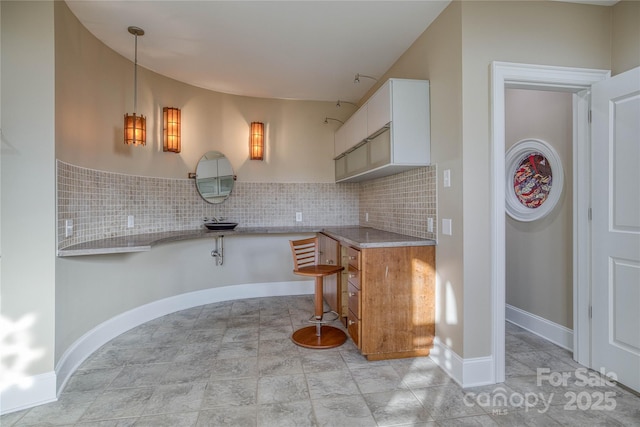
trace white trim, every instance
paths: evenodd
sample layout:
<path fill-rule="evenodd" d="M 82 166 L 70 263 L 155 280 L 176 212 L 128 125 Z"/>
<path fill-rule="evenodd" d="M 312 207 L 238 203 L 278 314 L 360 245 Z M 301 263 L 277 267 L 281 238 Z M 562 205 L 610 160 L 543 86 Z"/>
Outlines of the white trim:
<path fill-rule="evenodd" d="M 121 334 L 133 328 L 156 318 L 178 311 L 202 305 L 225 301 L 249 298 L 266 297 L 292 295 L 306 295 L 313 294 L 314 289 L 312 280 L 299 281 L 243 284 L 214 288 L 177 295 L 143 305 L 120 314 L 98 325 L 78 339 L 66 350 L 56 367 L 56 371 L 58 378 L 58 392 L 62 391 L 68 380 L 75 371 L 89 356 L 104 344 Z"/>
<path fill-rule="evenodd" d="M 14 385 L 0 393 L 0 415 L 1 415 L 29 408 L 35 406 L 52 402 L 57 400 L 56 389 L 56 373 L 52 371 L 45 373 L 36 375 L 23 379 L 23 382 L 30 385 L 23 387 Z"/>
<path fill-rule="evenodd" d="M 570 351 L 573 351 L 573 330 L 516 307 L 506 304 L 506 320 L 555 344 Z"/>
<path fill-rule="evenodd" d="M 430 353 L 430 358 L 439 366 L 457 383 L 463 388 L 466 388 L 493 384 L 494 375 L 493 370 L 494 362 L 492 356 L 463 359 L 446 345 L 440 341 L 439 337 L 435 337 L 433 347 Z"/>
<path fill-rule="evenodd" d="M 505 319 L 506 265 L 504 180 L 505 172 L 505 88 L 549 89 L 576 93 L 590 88 L 592 84 L 610 77 L 610 71 L 602 70 L 510 63 L 493 61 L 491 65 L 491 165 L 492 171 L 491 182 L 490 249 L 492 259 L 491 263 L 492 333 L 491 344 L 494 367 L 494 383 L 500 383 L 505 381 L 505 350 L 504 337 Z M 581 329 L 587 325 L 573 324 L 581 338 L 586 332 Z M 579 266 L 588 277 L 588 260 L 584 260 Z M 585 309 L 578 306 L 574 291 L 574 312 Z"/>
<path fill-rule="evenodd" d="M 589 309 L 591 302 L 590 263 L 591 255 L 591 232 L 589 216 L 589 211 L 591 204 L 591 149 L 590 126 L 588 119 L 590 104 L 591 90 L 584 90 L 573 95 L 573 211 L 573 296 L 574 300 L 573 325 L 575 332 L 573 336 L 573 358 L 579 363 L 586 366 L 591 366 L 590 359 L 591 343 Z"/>

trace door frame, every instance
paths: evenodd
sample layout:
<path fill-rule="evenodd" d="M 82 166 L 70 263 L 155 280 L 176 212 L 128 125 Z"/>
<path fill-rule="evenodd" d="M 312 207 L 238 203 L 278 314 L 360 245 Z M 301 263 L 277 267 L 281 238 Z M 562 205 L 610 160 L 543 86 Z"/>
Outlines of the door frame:
<path fill-rule="evenodd" d="M 491 200 L 490 235 L 491 261 L 492 337 L 493 375 L 495 383 L 505 382 L 505 319 L 506 285 L 505 154 L 505 92 L 507 88 L 562 91 L 573 93 L 573 245 L 573 259 L 574 359 L 585 366 L 590 364 L 590 330 L 589 315 L 590 293 L 590 229 L 589 218 L 590 196 L 590 126 L 588 120 L 588 113 L 590 105 L 590 88 L 592 84 L 610 77 L 610 70 L 604 70 L 512 63 L 494 61 L 491 65 Z"/>

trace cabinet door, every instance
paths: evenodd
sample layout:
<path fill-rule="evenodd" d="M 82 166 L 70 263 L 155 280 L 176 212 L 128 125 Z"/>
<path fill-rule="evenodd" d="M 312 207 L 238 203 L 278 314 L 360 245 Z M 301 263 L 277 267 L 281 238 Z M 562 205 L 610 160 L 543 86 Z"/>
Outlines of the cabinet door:
<path fill-rule="evenodd" d="M 390 130 L 386 130 L 368 142 L 369 148 L 369 154 L 368 169 L 372 169 L 392 162 L 391 153 L 391 144 L 390 137 L 391 133 Z"/>
<path fill-rule="evenodd" d="M 346 156 L 346 166 L 347 176 L 353 175 L 361 172 L 366 170 L 368 166 L 368 150 L 367 143 L 361 146 L 350 152 Z"/>
<path fill-rule="evenodd" d="M 388 80 L 384 85 L 380 87 L 367 103 L 367 135 L 370 135 L 379 130 L 392 120 L 392 105 L 391 100 L 392 80 Z"/>
<path fill-rule="evenodd" d="M 340 278 L 341 274 L 334 274 L 323 278 L 323 294 L 325 300 L 332 310 L 338 313 L 341 313 L 341 297 Z M 339 253 L 339 242 L 319 232 L 318 236 L 319 264 L 338 265 L 340 260 L 338 255 Z"/>
<path fill-rule="evenodd" d="M 345 125 L 347 128 L 346 133 L 345 152 L 362 141 L 368 136 L 367 129 L 367 111 L 366 106 L 364 106 L 356 111 L 349 119 Z"/>

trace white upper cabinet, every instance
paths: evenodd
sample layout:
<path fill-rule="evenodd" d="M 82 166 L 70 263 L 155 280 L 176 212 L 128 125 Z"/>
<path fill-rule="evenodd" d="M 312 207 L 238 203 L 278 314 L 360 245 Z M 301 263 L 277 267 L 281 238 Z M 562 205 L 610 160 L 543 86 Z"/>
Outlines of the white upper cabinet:
<path fill-rule="evenodd" d="M 345 182 L 355 182 L 393 174 L 430 164 L 430 127 L 429 82 L 425 80 L 388 79 L 370 98 L 336 133 L 336 165 L 340 164 L 340 168 L 336 168 L 336 181 Z M 366 156 L 366 163 L 363 167 L 363 160 Z"/>
<path fill-rule="evenodd" d="M 386 125 L 392 120 L 392 112 L 391 91 L 392 81 L 390 79 L 378 89 L 371 97 L 366 104 L 367 108 L 367 123 L 368 136 L 379 130 Z"/>
<path fill-rule="evenodd" d="M 336 132 L 334 138 L 335 148 L 335 156 L 337 156 L 353 147 L 368 137 L 367 123 L 367 113 L 366 108 L 359 108 Z"/>

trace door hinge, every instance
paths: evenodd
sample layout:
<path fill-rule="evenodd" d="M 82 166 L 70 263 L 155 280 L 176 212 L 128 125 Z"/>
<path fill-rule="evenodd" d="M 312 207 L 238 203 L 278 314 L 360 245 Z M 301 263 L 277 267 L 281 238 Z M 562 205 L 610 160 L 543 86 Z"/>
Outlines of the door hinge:
<path fill-rule="evenodd" d="M 589 309 L 589 318 L 592 319 L 592 307 L 590 304 Z"/>
<path fill-rule="evenodd" d="M 592 207 L 588 208 L 588 220 L 591 221 L 592 219 L 592 208 L 590 208 Z"/>

